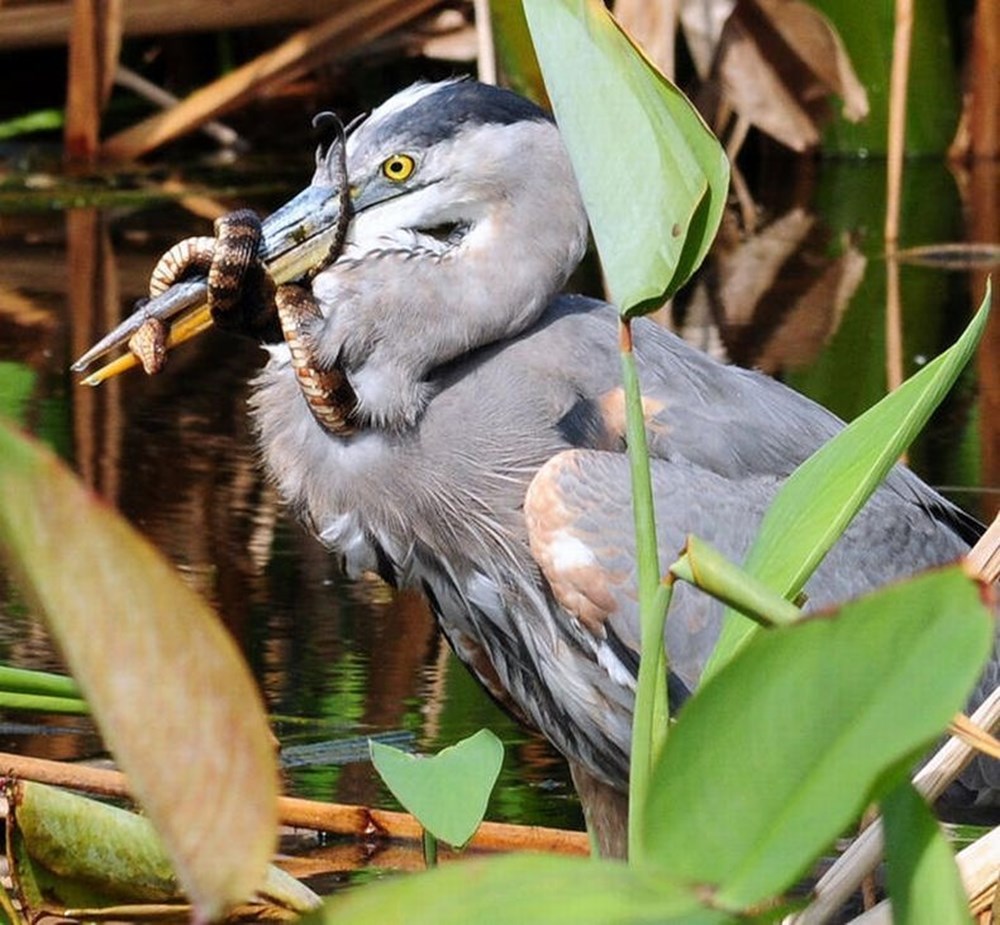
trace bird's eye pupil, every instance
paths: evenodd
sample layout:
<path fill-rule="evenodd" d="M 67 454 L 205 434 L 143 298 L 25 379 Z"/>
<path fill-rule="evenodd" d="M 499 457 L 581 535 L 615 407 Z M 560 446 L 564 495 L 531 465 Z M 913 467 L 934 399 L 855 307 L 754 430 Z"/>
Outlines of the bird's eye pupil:
<path fill-rule="evenodd" d="M 386 159 L 382 165 L 382 172 L 388 178 L 395 181 L 399 181 L 406 180 L 413 172 L 415 165 L 413 158 L 405 154 L 395 154 Z"/>

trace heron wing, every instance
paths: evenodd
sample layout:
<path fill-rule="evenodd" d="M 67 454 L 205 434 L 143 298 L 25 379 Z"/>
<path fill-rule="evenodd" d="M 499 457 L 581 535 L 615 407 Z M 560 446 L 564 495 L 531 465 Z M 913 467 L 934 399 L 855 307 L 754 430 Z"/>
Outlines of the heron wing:
<path fill-rule="evenodd" d="M 526 494 L 525 513 L 532 553 L 563 610 L 594 638 L 598 653 L 613 674 L 621 667 L 634 677 L 637 670 L 639 639 L 635 546 L 627 456 L 614 452 L 576 449 L 558 454 L 539 470 Z M 662 569 L 680 552 L 687 534 L 694 533 L 714 543 L 725 555 L 741 560 L 778 482 L 772 477 L 753 477 L 736 482 L 690 464 L 652 460 L 658 543 Z M 679 587 L 672 603 L 666 633 L 672 671 L 688 690 L 693 689 L 717 636 L 721 618 L 721 605 L 692 587 Z"/>
<path fill-rule="evenodd" d="M 669 462 L 687 463 L 696 468 L 736 480 L 758 477 L 785 477 L 843 427 L 843 423 L 825 408 L 762 373 L 720 364 L 657 325 L 641 320 L 634 323 L 636 360 L 639 368 L 650 455 Z M 585 383 L 581 398 L 561 422 L 570 445 L 623 450 L 625 443 L 625 402 L 622 387 L 588 389 Z M 982 525 L 938 494 L 902 466 L 895 467 L 886 479 L 885 489 L 924 512 L 970 544 L 982 533 Z M 611 312 L 594 312 L 594 303 L 590 303 L 589 318 L 607 325 Z M 565 297 L 559 307 L 580 310 L 579 300 Z M 600 336 L 608 343 L 611 331 Z"/>
<path fill-rule="evenodd" d="M 843 422 L 824 407 L 766 375 L 732 366 L 720 366 L 708 357 L 652 324 L 642 330 L 646 346 L 637 340 L 640 369 L 646 372 L 650 418 L 651 454 L 667 458 L 680 455 L 697 465 L 728 476 L 776 475 L 786 476 L 844 427 Z M 946 527 L 966 543 L 973 544 L 985 528 L 979 522 L 926 485 L 909 469 L 896 465 L 883 484 L 887 491 Z"/>
<path fill-rule="evenodd" d="M 634 535 L 628 458 L 622 453 L 577 448 L 560 453 L 543 466 L 530 484 L 524 504 L 531 551 L 564 611 L 606 648 L 605 656 L 635 675 L 637 669 L 639 638 Z M 959 558 L 968 548 L 960 539 L 925 516 L 919 507 L 883 490 L 873 496 L 806 585 L 810 609 L 827 607 L 926 568 Z M 690 533 L 706 540 L 734 562 L 742 561 L 782 478 L 757 474 L 736 480 L 681 461 L 652 459 L 651 466 L 660 566 L 664 571 L 679 553 Z M 690 690 L 695 686 L 720 630 L 722 605 L 687 584 L 676 585 L 665 634 L 672 672 Z"/>

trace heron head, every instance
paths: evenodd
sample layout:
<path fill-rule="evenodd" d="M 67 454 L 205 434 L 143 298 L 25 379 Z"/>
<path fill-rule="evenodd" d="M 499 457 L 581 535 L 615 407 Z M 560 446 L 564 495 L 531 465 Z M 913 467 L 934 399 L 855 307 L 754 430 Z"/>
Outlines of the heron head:
<path fill-rule="evenodd" d="M 380 344 L 388 368 L 395 363 L 396 379 L 419 379 L 427 369 L 467 350 L 521 330 L 538 316 L 581 259 L 588 239 L 586 217 L 566 151 L 549 114 L 511 91 L 464 80 L 417 84 L 398 93 L 318 151 L 311 185 L 264 220 L 261 255 L 276 283 L 309 280 L 332 320 L 322 348 L 330 359 L 343 360 L 358 379 L 378 368 L 369 346 Z M 383 377 L 378 390 L 385 392 L 397 383 Z M 156 301 L 144 310 L 156 315 Z"/>
<path fill-rule="evenodd" d="M 498 218 L 493 231 L 507 229 L 531 248 L 552 240 L 553 259 L 558 265 L 556 289 L 581 258 L 586 241 L 586 218 L 564 147 L 550 116 L 538 106 L 510 91 L 466 80 L 454 80 L 437 83 L 420 83 L 401 91 L 348 130 L 345 162 L 351 217 L 347 238 L 351 260 L 393 252 L 442 253 L 462 242 L 466 233 L 490 217 Z M 337 140 L 318 149 L 316 171 L 309 187 L 265 221 L 265 251 L 274 256 L 294 251 L 301 264 L 306 242 L 323 238 L 339 220 L 340 187 L 344 180 Z M 512 253 L 494 253 L 496 261 L 510 265 Z"/>

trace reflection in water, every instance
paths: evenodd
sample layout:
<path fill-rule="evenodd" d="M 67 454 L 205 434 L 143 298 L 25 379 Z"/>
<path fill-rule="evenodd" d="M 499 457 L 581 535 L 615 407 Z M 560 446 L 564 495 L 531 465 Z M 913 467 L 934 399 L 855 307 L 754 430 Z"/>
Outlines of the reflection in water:
<path fill-rule="evenodd" d="M 831 253 L 830 233 L 823 224 L 802 208 L 797 206 L 748 237 L 737 229 L 734 213 L 728 212 L 713 250 L 710 270 L 680 300 L 684 306 L 684 336 L 697 337 L 697 326 L 719 333 L 720 341 L 715 353 L 741 366 L 757 368 L 772 375 L 788 369 L 804 367 L 814 360 L 839 327 L 840 319 L 864 275 L 867 261 L 850 240 L 837 253 Z"/>
<path fill-rule="evenodd" d="M 406 730 L 425 749 L 441 747 L 486 725 L 505 738 L 509 755 L 490 813 L 493 818 L 572 826 L 581 824 L 564 765 L 543 740 L 519 728 L 496 709 L 443 645 L 420 598 L 409 594 L 394 596 L 381 584 L 347 581 L 319 545 L 286 517 L 257 467 L 244 411 L 249 377 L 262 358 L 256 346 L 214 333 L 171 354 L 167 374 L 152 379 L 135 374 L 93 390 L 77 387 L 67 371 L 70 361 L 114 325 L 143 290 L 158 253 L 183 236 L 206 232 L 206 224 L 175 208 L 128 215 L 89 207 L 60 212 L 0 214 L 0 411 L 56 447 L 92 487 L 111 501 L 175 563 L 183 575 L 208 598 L 241 644 L 263 688 L 282 740 L 288 745 L 395 730 Z M 875 172 L 858 165 L 849 177 L 839 168 L 826 182 L 837 190 L 858 188 L 856 212 L 845 211 L 844 196 L 819 187 L 814 197 L 829 204 L 821 218 L 798 203 L 785 207 L 750 241 L 728 228 L 699 284 L 674 306 L 674 319 L 686 335 L 735 361 L 779 374 L 849 417 L 882 394 L 884 378 L 884 267 L 870 230 L 881 206 Z M 998 505 L 997 409 L 998 312 L 980 357 L 981 390 L 970 374 L 911 457 L 934 483 L 990 490 L 977 513 L 991 517 Z M 971 312 L 966 279 L 929 270 L 903 268 L 904 336 L 907 372 L 951 342 Z M 288 789 L 321 799 L 392 805 L 366 763 L 288 768 Z M 0 574 L 0 658 L 29 668 L 58 665 L 47 639 Z M 31 726 L 30 735 L 5 726 L 2 747 L 55 757 L 94 753 L 100 747 L 87 722 L 58 719 Z M 925 213 L 947 217 L 946 225 L 913 230 L 921 241 L 961 238 L 957 207 Z M 977 498 L 968 492 L 956 499 L 975 510 Z"/>

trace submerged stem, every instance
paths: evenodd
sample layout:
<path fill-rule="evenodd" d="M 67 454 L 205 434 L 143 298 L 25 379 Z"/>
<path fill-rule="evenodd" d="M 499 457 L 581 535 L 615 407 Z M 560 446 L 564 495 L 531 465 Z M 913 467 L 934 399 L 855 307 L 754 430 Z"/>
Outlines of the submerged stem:
<path fill-rule="evenodd" d="M 423 837 L 422 841 L 425 866 L 429 869 L 437 866 L 438 860 L 438 845 L 437 838 L 429 831 L 425 828 L 423 831 Z"/>

